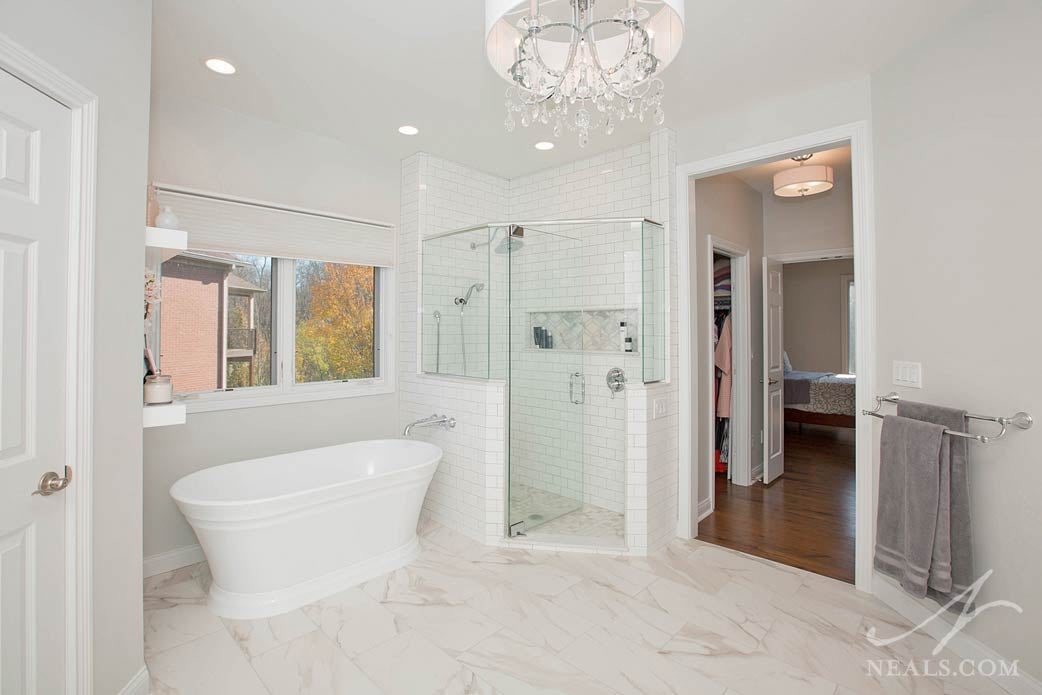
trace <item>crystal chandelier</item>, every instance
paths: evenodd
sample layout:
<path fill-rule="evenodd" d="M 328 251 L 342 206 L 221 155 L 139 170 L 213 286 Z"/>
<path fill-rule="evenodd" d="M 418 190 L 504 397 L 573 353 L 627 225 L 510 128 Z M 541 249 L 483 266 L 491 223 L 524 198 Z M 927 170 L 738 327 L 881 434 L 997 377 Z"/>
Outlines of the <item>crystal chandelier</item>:
<path fill-rule="evenodd" d="M 506 90 L 506 130 L 512 131 L 518 122 L 525 127 L 537 123 L 552 126 L 554 137 L 560 137 L 565 130 L 578 133 L 579 147 L 587 146 L 590 130 L 601 129 L 610 136 L 619 122 L 632 118 L 661 125 L 666 117 L 662 108 L 663 82 L 656 76 L 676 56 L 683 38 L 684 0 L 559 0 L 532 0 L 518 4 L 516 0 L 486 0 L 486 45 L 488 57 L 495 70 L 512 85 Z M 606 12 L 599 18 L 591 16 L 595 3 Z"/>

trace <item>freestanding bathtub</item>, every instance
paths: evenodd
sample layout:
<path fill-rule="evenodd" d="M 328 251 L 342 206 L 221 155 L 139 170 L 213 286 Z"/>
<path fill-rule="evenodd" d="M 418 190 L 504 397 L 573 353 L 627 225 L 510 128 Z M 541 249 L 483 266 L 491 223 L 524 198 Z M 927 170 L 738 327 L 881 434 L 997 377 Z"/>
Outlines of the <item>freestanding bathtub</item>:
<path fill-rule="evenodd" d="M 177 481 L 169 492 L 197 535 L 214 577 L 207 604 L 216 615 L 237 619 L 266 618 L 289 611 L 405 565 L 419 554 L 416 526 L 424 497 L 442 455 L 441 449 L 429 443 L 407 440 L 370 440 L 232 463 L 196 472 Z"/>

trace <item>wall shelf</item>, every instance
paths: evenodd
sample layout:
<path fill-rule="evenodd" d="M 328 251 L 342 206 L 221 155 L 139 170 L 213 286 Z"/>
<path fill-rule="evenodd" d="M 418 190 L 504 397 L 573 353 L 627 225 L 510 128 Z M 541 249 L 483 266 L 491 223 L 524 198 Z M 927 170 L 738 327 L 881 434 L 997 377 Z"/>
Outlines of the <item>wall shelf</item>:
<path fill-rule="evenodd" d="M 186 405 L 182 403 L 173 403 L 169 404 L 143 405 L 143 428 L 160 427 L 185 424 L 186 420 Z"/>
<path fill-rule="evenodd" d="M 149 260 L 153 263 L 162 263 L 186 250 L 188 245 L 188 235 L 185 231 L 153 227 L 145 227 L 145 242 Z"/>

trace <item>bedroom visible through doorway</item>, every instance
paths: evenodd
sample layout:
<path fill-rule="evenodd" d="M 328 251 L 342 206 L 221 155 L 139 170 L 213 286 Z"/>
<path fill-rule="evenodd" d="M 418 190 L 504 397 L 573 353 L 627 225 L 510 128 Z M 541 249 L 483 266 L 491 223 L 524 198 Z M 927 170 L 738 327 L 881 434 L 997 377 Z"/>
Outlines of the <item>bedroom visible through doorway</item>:
<path fill-rule="evenodd" d="M 712 294 L 712 310 L 698 317 L 712 341 L 703 347 L 709 359 L 700 361 L 711 386 L 699 393 L 700 406 L 713 416 L 704 426 L 698 453 L 700 492 L 699 539 L 853 583 L 855 574 L 855 471 L 856 317 L 850 159 L 850 148 L 845 146 L 785 158 L 694 181 L 696 228 L 722 246 L 733 243 L 747 249 L 749 291 L 744 299 L 733 295 L 732 255 L 712 244 L 707 247 L 706 276 L 698 289 Z M 732 313 L 748 315 L 749 373 L 742 388 L 736 385 L 744 363 L 734 353 L 740 340 Z M 808 163 L 827 169 L 829 179 L 804 184 L 803 195 L 783 196 L 785 181 L 800 180 Z"/>

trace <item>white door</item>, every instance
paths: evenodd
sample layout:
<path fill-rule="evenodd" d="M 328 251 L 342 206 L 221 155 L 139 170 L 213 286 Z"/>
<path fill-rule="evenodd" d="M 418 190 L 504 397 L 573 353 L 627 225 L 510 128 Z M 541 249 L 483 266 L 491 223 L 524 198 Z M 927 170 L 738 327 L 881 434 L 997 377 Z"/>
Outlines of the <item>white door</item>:
<path fill-rule="evenodd" d="M 56 488 L 62 486 L 66 459 L 67 277 L 72 120 L 69 110 L 0 69 L 0 319 L 0 576 L 0 694 L 37 695 L 66 693 L 66 571 L 65 492 L 58 491 L 46 496 L 32 494 L 47 471 L 57 472 Z"/>
<path fill-rule="evenodd" d="M 763 302 L 764 370 L 764 423 L 765 431 L 763 483 L 770 483 L 784 473 L 784 393 L 782 264 L 764 257 L 763 262 L 763 278 L 764 298 Z"/>

